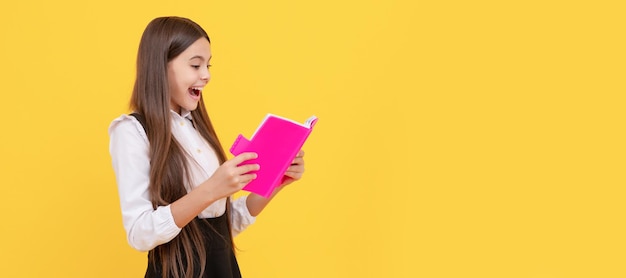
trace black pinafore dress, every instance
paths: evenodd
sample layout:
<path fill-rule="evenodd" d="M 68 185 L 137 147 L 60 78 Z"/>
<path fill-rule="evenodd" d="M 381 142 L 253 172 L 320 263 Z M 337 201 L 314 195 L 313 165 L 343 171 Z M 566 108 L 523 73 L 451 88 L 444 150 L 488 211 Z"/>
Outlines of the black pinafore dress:
<path fill-rule="evenodd" d="M 200 265 L 199 258 L 194 257 L 194 265 L 197 266 L 193 271 L 193 277 L 214 278 L 241 278 L 241 273 L 235 255 L 231 246 L 228 221 L 226 212 L 222 216 L 215 218 L 207 218 L 205 219 L 196 217 L 193 221 L 198 223 L 204 237 L 206 248 L 206 265 L 204 275 L 200 277 Z M 162 275 L 162 267 L 158 254 L 153 250 L 149 253 L 154 253 L 155 257 L 154 264 L 149 260 L 145 278 L 155 278 L 170 277 Z"/>

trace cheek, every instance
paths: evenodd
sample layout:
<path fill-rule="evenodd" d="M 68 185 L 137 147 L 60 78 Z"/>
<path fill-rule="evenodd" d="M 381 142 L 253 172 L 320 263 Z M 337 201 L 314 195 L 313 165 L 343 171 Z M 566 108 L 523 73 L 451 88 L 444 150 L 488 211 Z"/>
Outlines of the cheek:
<path fill-rule="evenodd" d="M 176 75 L 172 70 L 168 69 L 168 85 L 170 90 L 176 88 L 178 83 L 176 77 Z"/>

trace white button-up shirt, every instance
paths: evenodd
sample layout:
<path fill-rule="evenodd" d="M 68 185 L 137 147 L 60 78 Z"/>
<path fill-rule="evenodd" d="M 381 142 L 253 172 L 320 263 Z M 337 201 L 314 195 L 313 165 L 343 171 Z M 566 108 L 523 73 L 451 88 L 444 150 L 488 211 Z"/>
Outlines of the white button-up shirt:
<path fill-rule="evenodd" d="M 110 152 L 117 182 L 124 227 L 126 231 L 129 244 L 134 248 L 140 251 L 148 251 L 159 245 L 171 241 L 181 230 L 175 223 L 169 205 L 153 209 L 149 194 L 149 173 L 150 169 L 149 144 L 145 131 L 140 123 L 133 116 L 122 115 L 111 123 L 109 128 L 110 144 Z M 219 166 L 219 161 L 214 151 L 193 126 L 190 112 L 183 111 L 182 116 L 171 110 L 172 131 L 173 135 L 183 148 L 187 155 L 192 180 L 185 184 L 188 192 L 209 178 Z M 246 205 L 246 197 L 242 197 L 232 201 L 231 219 L 233 235 L 237 235 L 255 221 L 255 217 L 251 216 Z M 199 214 L 199 218 L 211 218 L 220 216 L 225 213 L 226 197 L 213 203 Z"/>

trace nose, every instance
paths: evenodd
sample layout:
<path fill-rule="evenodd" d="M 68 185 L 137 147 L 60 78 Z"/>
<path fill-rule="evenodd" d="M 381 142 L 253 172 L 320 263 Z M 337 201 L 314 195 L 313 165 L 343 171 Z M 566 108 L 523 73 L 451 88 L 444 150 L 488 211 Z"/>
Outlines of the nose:
<path fill-rule="evenodd" d="M 204 80 L 208 82 L 210 80 L 211 76 L 210 72 L 209 72 L 208 68 L 205 68 L 201 73 L 200 79 Z"/>

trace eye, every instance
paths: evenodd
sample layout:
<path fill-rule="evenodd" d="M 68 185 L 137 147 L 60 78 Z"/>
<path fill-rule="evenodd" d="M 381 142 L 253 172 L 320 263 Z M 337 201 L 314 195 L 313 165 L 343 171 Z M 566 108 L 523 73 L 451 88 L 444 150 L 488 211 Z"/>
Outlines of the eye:
<path fill-rule="evenodd" d="M 193 67 L 195 69 L 199 69 L 200 67 L 200 65 L 191 65 L 191 67 Z"/>
<path fill-rule="evenodd" d="M 212 66 L 210 63 L 208 66 L 207 64 L 207 69 L 211 68 Z"/>

